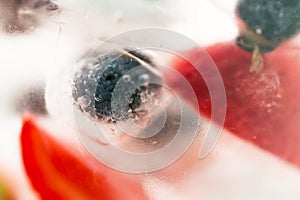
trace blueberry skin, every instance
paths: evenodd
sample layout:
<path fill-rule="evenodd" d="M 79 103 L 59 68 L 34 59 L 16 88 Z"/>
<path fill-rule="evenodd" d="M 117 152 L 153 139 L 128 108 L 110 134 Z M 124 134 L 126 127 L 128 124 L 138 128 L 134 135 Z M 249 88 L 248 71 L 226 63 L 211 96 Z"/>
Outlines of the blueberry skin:
<path fill-rule="evenodd" d="M 268 41 L 269 41 L 276 47 L 278 44 L 296 34 L 300 29 L 300 0 L 239 0 L 236 10 L 237 14 L 246 24 L 248 29 L 261 36 Z M 264 50 L 269 51 L 274 48 L 270 47 Z"/>
<path fill-rule="evenodd" d="M 148 103 L 149 99 L 153 98 L 158 91 L 160 87 L 159 85 L 146 82 L 159 82 L 160 78 L 154 74 L 148 69 L 142 66 L 146 63 L 149 66 L 154 67 L 154 65 L 149 57 L 136 51 L 131 51 L 127 50 L 125 54 L 119 51 L 115 51 L 88 58 L 79 71 L 75 75 L 73 81 L 73 89 L 72 94 L 75 105 L 79 102 L 80 98 L 85 97 L 89 99 L 88 106 L 77 106 L 80 110 L 95 119 L 114 121 L 124 120 L 135 117 L 143 103 Z M 128 107 L 121 106 L 120 102 L 124 102 L 124 100 Z M 113 92 L 118 95 L 112 99 Z M 141 79 L 140 77 L 149 77 L 145 80 Z M 121 87 L 116 87 L 117 83 L 121 85 Z M 114 111 L 112 108 L 112 103 L 114 106 Z M 138 59 L 142 60 L 142 64 Z"/>

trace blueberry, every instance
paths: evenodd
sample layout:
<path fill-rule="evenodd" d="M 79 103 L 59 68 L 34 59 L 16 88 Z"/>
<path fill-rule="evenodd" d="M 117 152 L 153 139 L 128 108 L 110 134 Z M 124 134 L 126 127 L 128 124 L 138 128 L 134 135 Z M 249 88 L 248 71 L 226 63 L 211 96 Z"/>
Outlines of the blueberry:
<path fill-rule="evenodd" d="M 150 103 L 159 93 L 160 84 L 154 84 L 160 81 L 159 76 L 155 75 L 151 69 L 154 65 L 148 56 L 133 50 L 124 50 L 120 51 L 116 50 L 105 54 L 94 55 L 86 59 L 83 65 L 74 76 L 73 81 L 73 87 L 72 94 L 74 103 L 78 109 L 95 119 L 113 121 L 124 120 L 137 117 L 143 110 L 144 105 Z"/>
<path fill-rule="evenodd" d="M 285 40 L 296 34 L 300 29 L 300 0 L 239 0 L 236 10 L 238 16 L 245 22 L 247 31 L 243 30 L 237 40 L 237 44 L 246 50 L 251 51 L 253 50 L 256 44 L 260 48 L 262 52 L 272 51 L 279 44 Z"/>

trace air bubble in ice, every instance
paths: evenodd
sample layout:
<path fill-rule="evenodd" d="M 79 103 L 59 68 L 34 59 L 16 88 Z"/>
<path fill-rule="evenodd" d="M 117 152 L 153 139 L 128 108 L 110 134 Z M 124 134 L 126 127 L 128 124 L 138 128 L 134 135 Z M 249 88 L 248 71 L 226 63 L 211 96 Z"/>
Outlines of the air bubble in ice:
<path fill-rule="evenodd" d="M 130 82 L 131 80 L 131 76 L 129 75 L 123 75 L 122 79 L 126 82 Z"/>

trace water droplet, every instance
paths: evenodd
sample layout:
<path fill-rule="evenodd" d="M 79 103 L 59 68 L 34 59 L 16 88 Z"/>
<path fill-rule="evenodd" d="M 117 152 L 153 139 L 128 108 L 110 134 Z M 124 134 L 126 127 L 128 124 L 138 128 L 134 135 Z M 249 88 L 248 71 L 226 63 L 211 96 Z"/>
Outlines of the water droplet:
<path fill-rule="evenodd" d="M 256 31 L 256 33 L 260 35 L 261 33 L 262 35 L 262 30 L 259 28 L 258 28 L 254 31 Z"/>
<path fill-rule="evenodd" d="M 140 81 L 144 84 L 145 84 L 149 83 L 150 77 L 148 74 L 143 74 L 139 76 L 139 81 Z"/>
<path fill-rule="evenodd" d="M 267 108 L 269 108 L 273 106 L 271 103 L 269 103 L 264 106 Z"/>
<path fill-rule="evenodd" d="M 82 95 L 84 96 L 79 97 L 77 101 L 81 108 L 84 109 L 88 107 L 90 105 L 91 101 L 90 97 L 86 95 Z"/>
<path fill-rule="evenodd" d="M 131 76 L 129 75 L 123 75 L 122 79 L 126 82 L 130 82 L 131 80 Z"/>

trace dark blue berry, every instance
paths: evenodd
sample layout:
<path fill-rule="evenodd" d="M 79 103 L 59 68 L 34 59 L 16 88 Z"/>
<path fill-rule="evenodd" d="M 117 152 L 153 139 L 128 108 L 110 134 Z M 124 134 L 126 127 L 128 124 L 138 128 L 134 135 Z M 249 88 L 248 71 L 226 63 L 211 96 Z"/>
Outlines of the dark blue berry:
<path fill-rule="evenodd" d="M 239 0 L 236 11 L 238 15 L 247 25 L 246 30 L 243 31 L 237 41 L 238 44 L 243 48 L 251 52 L 256 44 L 260 48 L 262 52 L 270 51 L 274 49 L 279 44 L 285 40 L 296 34 L 300 29 L 300 0 Z"/>
<path fill-rule="evenodd" d="M 151 71 L 154 65 L 149 57 L 136 51 L 129 50 L 115 51 L 91 57 L 86 60 L 80 69 L 75 75 L 73 81 L 73 91 L 72 93 L 74 102 L 80 110 L 96 119 L 107 119 L 111 121 L 125 120 L 136 116 L 143 111 L 143 105 L 149 103 L 157 94 L 160 87 L 159 84 L 154 84 L 160 81 L 160 78 Z"/>

